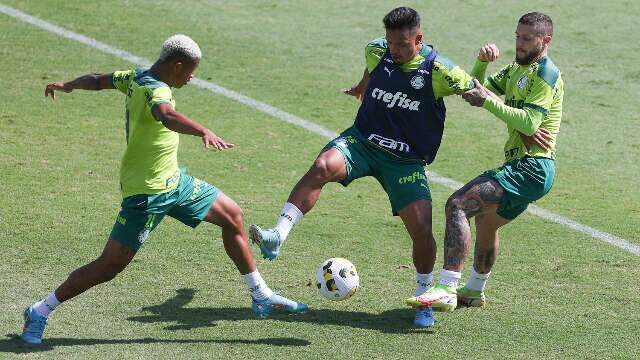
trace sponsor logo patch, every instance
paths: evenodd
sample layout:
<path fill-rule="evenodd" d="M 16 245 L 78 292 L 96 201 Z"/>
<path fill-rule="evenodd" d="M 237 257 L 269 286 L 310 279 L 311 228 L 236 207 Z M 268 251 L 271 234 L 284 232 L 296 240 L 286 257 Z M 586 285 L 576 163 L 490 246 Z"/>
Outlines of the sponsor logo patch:
<path fill-rule="evenodd" d="M 407 97 L 407 94 L 398 91 L 395 94 L 378 88 L 374 88 L 371 94 L 372 98 L 385 103 L 387 108 L 392 109 L 390 108 L 398 107 L 403 109 L 407 109 L 411 111 L 418 111 L 419 109 L 420 101 L 415 101 Z"/>
<path fill-rule="evenodd" d="M 423 180 L 427 180 L 426 174 L 423 172 L 419 172 L 417 171 L 407 176 L 400 177 L 398 180 L 399 185 L 400 184 L 413 184 L 419 181 Z"/>
<path fill-rule="evenodd" d="M 393 139 L 387 138 L 377 134 L 372 134 L 368 138 L 369 141 L 376 143 L 380 146 L 388 149 L 402 151 L 406 152 L 410 152 L 410 148 L 409 145 L 403 142 L 397 141 Z"/>

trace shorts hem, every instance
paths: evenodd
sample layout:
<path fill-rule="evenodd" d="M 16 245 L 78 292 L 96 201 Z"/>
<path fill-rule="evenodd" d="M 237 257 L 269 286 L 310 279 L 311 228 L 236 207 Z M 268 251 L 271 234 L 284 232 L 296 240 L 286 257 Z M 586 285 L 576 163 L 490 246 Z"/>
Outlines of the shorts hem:
<path fill-rule="evenodd" d="M 523 213 L 526 209 L 521 212 L 517 213 L 518 214 L 507 213 L 504 211 L 499 210 L 501 209 L 497 209 L 496 212 L 496 214 L 507 220 L 512 221 L 514 220 Z"/>
<path fill-rule="evenodd" d="M 337 181 L 343 186 L 346 187 L 354 180 L 349 177 L 352 172 L 348 162 L 349 160 L 348 154 L 341 147 L 331 143 L 331 144 L 327 146 L 322 150 L 320 154 L 324 153 L 325 152 L 330 149 L 334 149 L 338 150 L 341 154 L 342 155 L 346 170 L 347 174 L 345 178 L 341 181 Z"/>
<path fill-rule="evenodd" d="M 497 182 L 503 189 L 505 193 L 502 197 L 500 201 L 499 206 L 496 210 L 496 214 L 502 217 L 507 220 L 512 221 L 514 220 L 526 210 L 526 208 L 523 210 L 515 214 L 511 213 L 513 208 L 507 208 L 509 207 L 507 203 L 509 200 L 507 194 L 510 196 L 519 196 L 519 194 L 509 189 L 510 188 L 504 184 L 508 184 L 497 172 L 489 170 L 481 175 L 490 178 Z"/>
<path fill-rule="evenodd" d="M 134 252 L 135 253 L 137 253 L 142 246 L 142 244 L 138 245 L 140 246 L 135 247 L 129 242 L 127 242 L 118 238 L 114 237 L 111 234 L 109 237 L 109 240 L 113 240 L 128 248 Z"/>
<path fill-rule="evenodd" d="M 392 205 L 392 215 L 395 216 L 399 216 L 399 211 L 400 211 L 408 206 L 413 203 L 420 200 L 426 200 L 432 202 L 432 197 L 424 195 L 421 195 L 403 204 L 394 210 L 394 208 Z"/>
<path fill-rule="evenodd" d="M 211 209 L 217 199 L 220 192 L 219 189 L 212 197 L 211 201 L 205 212 L 204 210 L 202 215 L 198 217 L 198 219 L 188 223 L 184 222 L 184 224 L 192 228 L 195 228 L 202 223 L 208 214 L 210 209 Z"/>

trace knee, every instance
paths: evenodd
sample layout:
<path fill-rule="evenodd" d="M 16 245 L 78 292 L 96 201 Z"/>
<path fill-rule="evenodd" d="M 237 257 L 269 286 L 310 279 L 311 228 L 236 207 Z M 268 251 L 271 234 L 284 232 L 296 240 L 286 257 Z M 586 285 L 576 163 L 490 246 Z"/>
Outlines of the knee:
<path fill-rule="evenodd" d="M 244 214 L 242 209 L 238 206 L 237 206 L 232 213 L 231 215 L 230 213 L 231 221 L 232 225 L 236 228 L 243 228 L 244 226 Z"/>
<path fill-rule="evenodd" d="M 99 279 L 101 283 L 107 282 L 112 280 L 118 275 L 120 271 L 111 270 L 111 269 L 102 273 Z"/>
<path fill-rule="evenodd" d="M 415 225 L 417 226 L 413 226 L 409 229 L 408 227 L 409 234 L 410 232 L 411 237 L 418 241 L 423 242 L 425 241 L 430 242 L 434 239 L 432 226 L 431 219 L 424 219 Z"/>
<path fill-rule="evenodd" d="M 242 209 L 238 205 L 234 205 L 230 210 L 229 208 L 225 217 L 225 224 L 222 226 L 224 227 L 236 230 L 242 229 L 244 226 L 244 214 Z"/>
<path fill-rule="evenodd" d="M 320 179 L 324 181 L 330 181 L 336 171 L 335 167 L 331 163 L 329 160 L 322 156 L 319 156 L 314 162 L 310 170 L 310 172 L 314 178 Z"/>
<path fill-rule="evenodd" d="M 430 227 L 426 227 L 422 229 L 412 237 L 415 246 L 416 245 L 425 244 L 431 247 L 435 247 L 436 245 L 432 230 Z"/>
<path fill-rule="evenodd" d="M 446 203 L 445 210 L 446 214 L 449 215 L 459 211 L 463 211 L 463 202 L 464 200 L 456 194 L 454 192 L 448 199 Z"/>

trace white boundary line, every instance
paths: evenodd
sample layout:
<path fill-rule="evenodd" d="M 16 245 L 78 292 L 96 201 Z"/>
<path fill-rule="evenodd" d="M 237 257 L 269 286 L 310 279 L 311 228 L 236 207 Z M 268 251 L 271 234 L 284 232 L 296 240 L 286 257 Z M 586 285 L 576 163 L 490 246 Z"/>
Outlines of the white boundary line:
<path fill-rule="evenodd" d="M 205 89 L 256 109 L 286 122 L 303 128 L 329 139 L 336 137 L 336 133 L 312 122 L 296 116 L 265 103 L 253 99 L 239 93 L 220 86 L 214 83 L 198 79 L 193 79 L 192 84 L 200 88 Z M 65 29 L 10 7 L 0 4 L 0 12 L 24 22 L 71 40 L 81 43 L 141 66 L 151 66 L 150 61 L 83 35 Z M 533 205 L 527 210 L 532 214 L 546 220 L 551 221 L 603 241 L 640 257 L 640 246 L 614 235 L 595 229 Z M 443 177 L 434 172 L 430 172 L 430 181 L 452 189 L 459 189 L 464 184 L 449 178 Z"/>

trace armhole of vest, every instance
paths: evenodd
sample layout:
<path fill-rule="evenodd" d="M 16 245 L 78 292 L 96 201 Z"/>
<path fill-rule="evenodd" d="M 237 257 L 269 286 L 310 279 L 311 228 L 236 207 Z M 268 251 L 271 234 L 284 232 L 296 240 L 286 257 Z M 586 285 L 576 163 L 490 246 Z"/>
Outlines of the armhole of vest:
<path fill-rule="evenodd" d="M 384 59 L 388 51 L 389 51 L 388 48 L 384 48 L 385 51 L 382 56 L 379 60 L 375 67 L 368 73 L 371 74 L 384 62 Z"/>
<path fill-rule="evenodd" d="M 382 56 L 379 60 L 375 67 L 370 71 L 369 72 L 369 74 L 372 74 L 384 60 L 384 58 L 388 50 L 389 49 L 385 39 L 383 38 L 378 38 L 369 42 L 366 46 L 367 47 L 376 47 L 381 49 L 385 51 L 384 52 Z M 369 71 L 368 66 L 367 65 L 367 71 L 368 69 Z"/>
<path fill-rule="evenodd" d="M 420 53 L 424 58 L 425 60 L 429 59 L 430 56 L 433 56 L 431 62 L 434 62 L 439 55 L 435 48 L 431 45 L 425 44 L 422 49 Z M 424 46 L 425 46 L 431 49 L 428 54 L 424 54 L 421 52 L 425 50 Z M 435 56 L 433 55 L 434 53 L 435 55 Z"/>
<path fill-rule="evenodd" d="M 448 72 L 452 71 L 455 67 L 456 66 L 451 60 L 439 53 L 436 53 L 436 56 L 434 57 L 433 62 L 437 62 L 446 68 Z"/>

